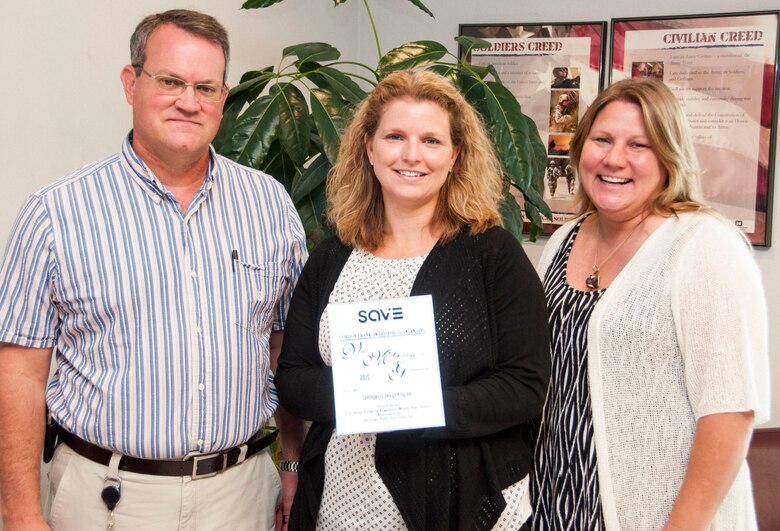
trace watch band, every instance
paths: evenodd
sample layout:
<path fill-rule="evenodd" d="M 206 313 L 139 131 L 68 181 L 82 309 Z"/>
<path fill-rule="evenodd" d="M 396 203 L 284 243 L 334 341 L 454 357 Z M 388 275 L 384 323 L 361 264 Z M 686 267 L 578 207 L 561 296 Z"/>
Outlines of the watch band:
<path fill-rule="evenodd" d="M 295 461 L 281 460 L 280 463 L 280 470 L 284 472 L 290 472 L 297 473 L 299 469 L 299 462 Z"/>

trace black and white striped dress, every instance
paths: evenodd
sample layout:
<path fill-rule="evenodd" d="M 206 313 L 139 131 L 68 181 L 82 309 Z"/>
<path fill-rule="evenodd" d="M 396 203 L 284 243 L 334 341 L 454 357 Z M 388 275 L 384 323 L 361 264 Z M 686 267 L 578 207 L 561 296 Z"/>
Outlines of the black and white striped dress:
<path fill-rule="evenodd" d="M 574 530 L 579 531 L 604 529 L 599 490 L 587 366 L 587 333 L 590 316 L 603 291 L 583 292 L 571 287 L 566 280 L 566 269 L 573 242 L 581 225 L 582 220 L 575 227 L 554 258 L 543 282 L 549 311 L 552 355 L 551 381 L 542 417 L 531 483 L 531 492 L 533 507 L 533 530 Z"/>

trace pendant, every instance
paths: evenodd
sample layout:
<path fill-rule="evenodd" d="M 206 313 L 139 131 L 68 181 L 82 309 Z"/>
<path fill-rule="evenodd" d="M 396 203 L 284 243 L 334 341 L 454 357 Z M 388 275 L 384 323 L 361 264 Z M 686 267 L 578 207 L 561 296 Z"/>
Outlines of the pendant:
<path fill-rule="evenodd" d="M 586 288 L 594 290 L 599 289 L 599 270 L 598 266 L 593 266 L 593 273 L 587 277 L 586 276 L 585 282 Z"/>

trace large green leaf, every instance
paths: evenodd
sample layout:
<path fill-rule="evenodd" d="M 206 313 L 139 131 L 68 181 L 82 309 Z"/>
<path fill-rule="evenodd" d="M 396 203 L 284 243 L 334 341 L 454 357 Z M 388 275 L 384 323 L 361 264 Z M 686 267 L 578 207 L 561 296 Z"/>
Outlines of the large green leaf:
<path fill-rule="evenodd" d="M 406 70 L 430 64 L 439 60 L 449 52 L 446 47 L 440 43 L 433 41 L 423 40 L 408 43 L 389 51 L 380 60 L 378 69 L 382 77 L 391 72 L 401 70 Z"/>
<path fill-rule="evenodd" d="M 459 87 L 461 92 L 467 100 L 482 116 L 485 123 L 488 124 L 488 129 L 490 129 L 490 115 L 485 96 L 485 86 L 480 80 L 468 74 L 465 70 L 461 70 L 456 78 L 456 82 Z"/>
<path fill-rule="evenodd" d="M 308 195 L 316 188 L 324 184 L 328 173 L 331 167 L 330 161 L 323 155 L 321 154 L 316 156 L 308 166 L 303 171 L 296 175 L 292 187 L 291 196 L 294 203 L 296 203 L 304 197 Z"/>
<path fill-rule="evenodd" d="M 293 84 L 289 83 L 282 86 L 278 85 L 271 86 L 270 93 L 279 96 L 279 115 L 280 119 L 279 130 L 279 138 L 284 148 L 296 164 L 302 165 L 307 158 L 310 141 L 312 122 L 307 103 L 300 89 Z"/>
<path fill-rule="evenodd" d="M 552 214 L 548 205 L 543 201 L 542 196 L 544 188 L 544 176 L 548 161 L 547 152 L 534 121 L 528 115 L 523 115 L 524 120 L 530 139 L 532 162 L 532 188 L 538 196 L 540 204 L 534 202 L 540 210 L 548 219 L 552 219 Z"/>
<path fill-rule="evenodd" d="M 223 114 L 218 131 L 212 142 L 212 144 L 217 152 L 223 153 L 223 148 L 226 142 L 228 141 L 231 129 L 233 128 L 241 111 L 246 103 L 243 99 L 237 99 L 226 104 L 223 110 Z"/>
<path fill-rule="evenodd" d="M 494 65 L 490 64 L 487 67 L 489 73 L 493 76 L 494 80 L 499 82 L 502 83 L 497 70 Z"/>
<path fill-rule="evenodd" d="M 306 62 L 300 62 L 296 63 L 299 73 L 304 75 L 305 79 L 310 81 L 320 88 L 331 88 L 326 78 L 319 73 L 319 69 L 323 68 L 320 63 L 310 61 Z"/>
<path fill-rule="evenodd" d="M 248 9 L 265 8 L 273 5 L 284 0 L 248 0 L 242 5 L 242 9 Z"/>
<path fill-rule="evenodd" d="M 326 89 L 312 89 L 310 101 L 314 123 L 320 136 L 325 154 L 331 163 L 335 163 L 337 158 L 340 144 L 340 136 L 346 123 L 348 111 L 341 99 L 331 91 Z"/>
<path fill-rule="evenodd" d="M 253 101 L 258 97 L 272 77 L 276 76 L 271 66 L 261 71 L 254 71 L 248 72 L 242 75 L 240 84 L 230 90 L 223 111 L 223 115 L 219 129 L 212 143 L 217 151 L 221 153 L 223 146 L 227 140 L 230 130 L 235 124 L 241 111 L 247 103 Z"/>
<path fill-rule="evenodd" d="M 242 74 L 238 85 L 231 87 L 226 98 L 226 105 L 236 100 L 254 100 L 263 90 L 270 80 L 278 76 L 273 70 L 272 65 L 262 70 L 249 71 Z"/>
<path fill-rule="evenodd" d="M 332 67 L 322 66 L 318 71 L 325 79 L 330 88 L 344 99 L 352 103 L 357 103 L 363 100 L 367 94 L 361 87 L 346 74 Z"/>
<path fill-rule="evenodd" d="M 534 174 L 540 185 L 538 190 L 542 189 L 543 178 L 548 162 L 547 150 L 542 140 L 535 122 L 528 115 L 523 115 L 527 130 L 532 138 L 533 167 Z"/>
<path fill-rule="evenodd" d="M 522 191 L 531 186 L 532 176 L 530 161 L 530 140 L 526 131 L 520 106 L 513 94 L 503 85 L 497 82 L 485 82 L 485 94 L 491 127 L 490 129 L 503 166 L 509 177 Z"/>
<path fill-rule="evenodd" d="M 315 42 L 297 44 L 283 49 L 282 56 L 285 57 L 295 56 L 299 62 L 318 61 L 334 61 L 340 58 L 341 54 L 338 49 L 327 43 Z"/>
<path fill-rule="evenodd" d="M 467 68 L 464 68 L 462 72 L 463 72 L 465 76 L 466 71 L 470 76 L 478 77 L 481 80 L 485 80 L 491 73 L 488 67 L 486 66 L 475 65 L 469 64 Z"/>
<path fill-rule="evenodd" d="M 528 119 L 522 114 L 519 103 L 509 90 L 499 82 L 487 82 L 485 91 L 490 117 L 490 132 L 498 151 L 501 162 L 512 183 L 521 190 L 529 203 L 526 211 L 532 221 L 532 233 L 535 238 L 542 226 L 538 210 L 550 212 L 540 195 L 533 189 L 536 178 L 534 170 L 535 162 L 534 144 L 539 140 L 532 120 Z"/>
<path fill-rule="evenodd" d="M 468 70 L 464 69 L 459 72 L 457 83 L 461 91 L 469 102 L 482 114 L 507 176 L 511 183 L 516 183 L 511 174 L 526 171 L 531 167 L 528 162 L 518 161 L 518 153 L 535 163 L 539 156 L 544 157 L 546 167 L 546 153 L 535 126 L 530 130 L 526 126 L 534 121 L 521 113 L 520 107 L 513 95 L 507 90 L 496 89 L 499 85 L 492 82 L 486 83 L 472 76 Z M 508 191 L 501 206 L 502 217 L 504 225 L 519 237 L 523 226 L 522 212 L 513 197 L 510 203 Z M 531 190 L 531 200 L 526 204 L 534 203 L 545 212 L 550 211 L 539 194 Z M 535 215 L 532 219 L 531 233 L 535 239 L 536 230 L 541 228 L 541 219 L 538 214 L 539 210 L 531 204 Z M 522 193 L 527 190 L 514 184 Z M 541 170 L 543 176 L 544 166 Z"/>
<path fill-rule="evenodd" d="M 438 64 L 434 64 L 426 68 L 444 77 L 448 78 L 453 82 L 458 72 L 458 66 L 440 63 Z"/>
<path fill-rule="evenodd" d="M 277 95 L 269 94 L 256 99 L 239 118 L 228 134 L 228 138 L 222 147 L 222 154 L 244 165 L 257 168 L 265 157 L 271 144 L 276 137 L 279 124 L 279 100 Z"/>
<path fill-rule="evenodd" d="M 461 46 L 465 51 L 469 51 L 473 49 L 484 49 L 489 48 L 493 45 L 488 41 L 481 38 L 470 36 L 461 35 L 454 38 Z"/>
<path fill-rule="evenodd" d="M 537 207 L 530 203 L 526 196 L 524 203 L 526 217 L 531 221 L 529 229 L 529 239 L 532 241 L 536 241 L 536 237 L 543 233 L 543 221 Z"/>
<path fill-rule="evenodd" d="M 321 241 L 331 235 L 331 233 L 324 222 L 325 198 L 325 188 L 321 187 L 295 205 L 307 236 L 307 245 L 310 250 L 317 246 Z"/>
<path fill-rule="evenodd" d="M 506 190 L 500 203 L 500 211 L 502 218 L 502 225 L 518 239 L 522 244 L 523 238 L 523 230 L 524 226 L 522 210 L 518 204 L 516 199 L 508 190 Z"/>
<path fill-rule="evenodd" d="M 551 212 L 548 206 L 544 201 L 542 195 L 532 187 L 522 191 L 523 193 L 526 209 L 530 210 L 532 207 L 540 212 L 544 212 L 544 215 L 549 219 L 553 218 Z M 537 221 L 530 216 L 533 221 Z M 541 223 L 540 218 L 539 221 Z"/>
<path fill-rule="evenodd" d="M 424 12 L 430 16 L 431 18 L 435 18 L 432 12 L 419 0 L 409 0 L 411 3 L 419 8 Z"/>
<path fill-rule="evenodd" d="M 283 184 L 288 193 L 291 193 L 293 182 L 295 177 L 299 171 L 299 167 L 295 165 L 281 145 L 280 141 L 276 138 L 272 143 L 268 150 L 267 154 L 259 167 L 260 170 L 270 175 Z"/>
<path fill-rule="evenodd" d="M 470 54 L 473 49 L 482 49 L 489 48 L 493 45 L 486 40 L 475 37 L 461 35 L 454 38 L 459 44 L 462 50 L 462 59 L 466 61 L 470 60 Z"/>

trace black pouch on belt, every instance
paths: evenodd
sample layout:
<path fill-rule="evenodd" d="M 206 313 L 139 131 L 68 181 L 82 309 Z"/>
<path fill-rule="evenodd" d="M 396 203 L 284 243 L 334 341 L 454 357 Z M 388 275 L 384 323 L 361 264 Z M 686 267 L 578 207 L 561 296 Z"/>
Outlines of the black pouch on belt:
<path fill-rule="evenodd" d="M 46 424 L 42 458 L 45 463 L 49 463 L 53 457 L 54 452 L 58 442 L 59 426 L 53 419 L 47 408 L 46 411 Z"/>

